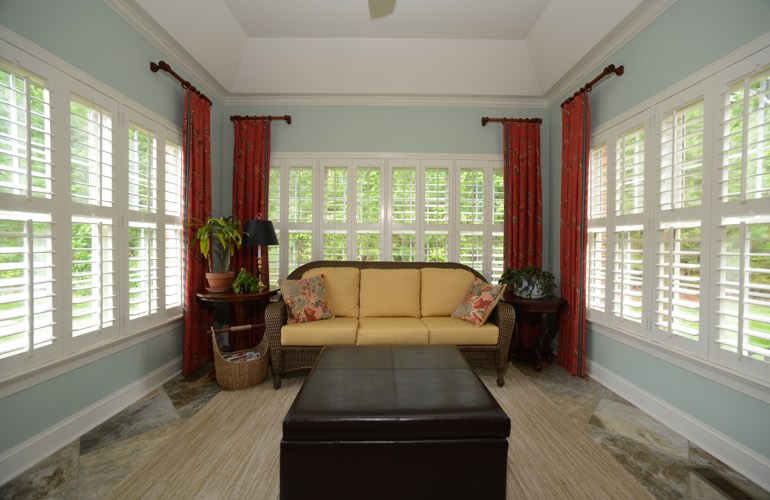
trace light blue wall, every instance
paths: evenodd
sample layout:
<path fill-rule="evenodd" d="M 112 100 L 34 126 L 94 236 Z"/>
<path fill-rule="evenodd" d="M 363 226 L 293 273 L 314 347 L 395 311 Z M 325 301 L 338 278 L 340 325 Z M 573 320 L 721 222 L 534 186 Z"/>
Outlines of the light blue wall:
<path fill-rule="evenodd" d="M 118 352 L 4 398 L 0 400 L 0 454 L 70 417 L 138 380 L 182 355 L 182 328 L 172 331 Z"/>
<path fill-rule="evenodd" d="M 600 125 L 762 35 L 770 29 L 770 0 L 744 0 L 729 2 L 721 0 L 678 0 L 674 5 L 605 61 L 585 74 L 587 82 L 610 63 L 625 66 L 625 75 L 609 77 L 595 88 L 591 95 L 592 124 Z M 770 405 L 599 334 L 589 332 L 588 357 L 623 378 L 698 419 L 765 457 L 770 458 L 770 436 L 767 432 L 767 424 L 770 420 Z M 556 104 L 549 109 L 552 168 L 550 239 L 553 245 L 550 255 L 550 269 L 559 275 L 559 209 L 561 146 L 561 108 Z"/>
<path fill-rule="evenodd" d="M 152 73 L 149 69 L 149 62 L 164 59 L 173 66 L 174 62 L 149 43 L 100 0 L 0 0 L 0 23 L 48 51 L 169 120 L 181 126 L 183 93 L 179 84 L 165 73 Z M 132 383 L 180 356 L 182 352 L 181 329 L 177 329 L 7 397 L 0 399 L 0 454 Z M 217 157 L 221 156 L 221 104 L 216 103 L 212 115 L 212 149 Z"/>

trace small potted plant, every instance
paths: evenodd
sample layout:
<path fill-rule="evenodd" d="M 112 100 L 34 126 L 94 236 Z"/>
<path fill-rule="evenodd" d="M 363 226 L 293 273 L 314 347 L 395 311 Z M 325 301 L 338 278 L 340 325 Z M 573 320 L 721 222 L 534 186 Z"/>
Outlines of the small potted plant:
<path fill-rule="evenodd" d="M 556 288 L 555 278 L 553 274 L 548 271 L 544 271 L 533 265 L 529 265 L 519 269 L 506 269 L 499 280 L 499 284 L 507 284 L 509 289 L 516 296 L 529 299 L 539 299 L 551 293 Z"/>
<path fill-rule="evenodd" d="M 229 290 L 236 275 L 231 268 L 231 258 L 241 246 L 243 241 L 243 236 L 240 221 L 233 215 L 226 217 L 210 217 L 197 229 L 196 238 L 199 242 L 201 254 L 207 259 L 209 271 L 206 275 L 209 285 L 208 291 L 219 292 Z"/>
<path fill-rule="evenodd" d="M 259 292 L 259 283 L 257 277 L 243 268 L 242 268 L 232 284 L 233 291 L 237 294 L 253 294 Z"/>

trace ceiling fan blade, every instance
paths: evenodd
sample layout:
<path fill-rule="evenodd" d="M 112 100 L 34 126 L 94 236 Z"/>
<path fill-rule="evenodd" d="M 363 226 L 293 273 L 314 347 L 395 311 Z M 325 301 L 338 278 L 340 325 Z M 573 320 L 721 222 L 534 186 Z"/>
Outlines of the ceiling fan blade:
<path fill-rule="evenodd" d="M 369 0 L 369 10 L 371 18 L 377 18 L 386 16 L 392 13 L 395 7 L 396 0 Z"/>

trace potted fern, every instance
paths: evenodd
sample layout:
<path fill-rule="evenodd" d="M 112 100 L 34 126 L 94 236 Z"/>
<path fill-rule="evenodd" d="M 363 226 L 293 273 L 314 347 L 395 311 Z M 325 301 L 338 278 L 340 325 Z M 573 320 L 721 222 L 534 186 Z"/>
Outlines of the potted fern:
<path fill-rule="evenodd" d="M 539 299 L 549 294 L 555 289 L 556 285 L 554 275 L 548 271 L 545 271 L 533 265 L 529 265 L 519 269 L 506 269 L 499 280 L 499 284 L 507 284 L 509 289 L 515 295 L 522 298 L 533 299 Z"/>
<path fill-rule="evenodd" d="M 227 291 L 232 285 L 235 275 L 231 268 L 232 264 L 231 260 L 236 251 L 240 249 L 243 241 L 243 236 L 240 221 L 233 215 L 226 217 L 210 217 L 197 229 L 196 238 L 199 242 L 201 254 L 207 259 L 209 271 L 206 275 L 210 292 L 220 292 Z"/>

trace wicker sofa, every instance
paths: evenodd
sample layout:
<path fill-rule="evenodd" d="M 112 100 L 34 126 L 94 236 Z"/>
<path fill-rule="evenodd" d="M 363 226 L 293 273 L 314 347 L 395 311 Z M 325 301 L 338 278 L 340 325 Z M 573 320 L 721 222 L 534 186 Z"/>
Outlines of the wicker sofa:
<path fill-rule="evenodd" d="M 497 370 L 497 384 L 503 387 L 509 348 L 514 329 L 515 313 L 512 305 L 502 302 L 497 304 L 485 324 L 479 327 L 451 317 L 451 313 L 461 301 L 475 277 L 485 278 L 472 268 L 458 263 L 343 261 L 315 261 L 301 266 L 288 275 L 288 279 L 299 279 L 324 274 L 329 306 L 336 316 L 332 319 L 303 323 L 287 324 L 287 308 L 282 299 L 269 304 L 265 312 L 266 334 L 268 338 L 275 389 L 281 388 L 281 374 L 292 371 L 311 368 L 324 345 L 417 345 L 431 344 L 456 345 L 471 365 Z"/>

